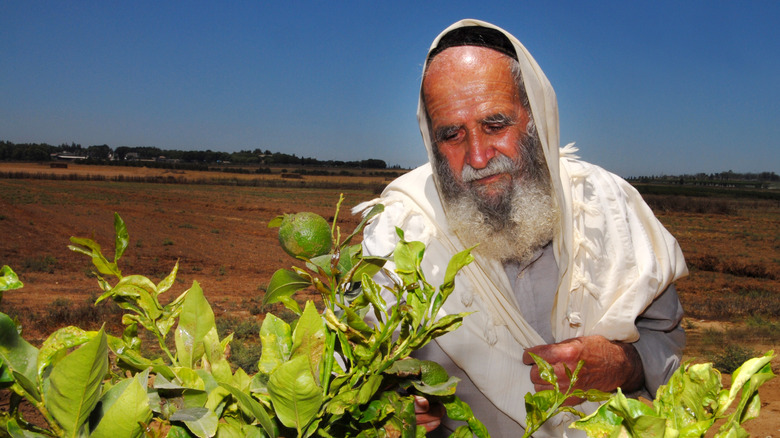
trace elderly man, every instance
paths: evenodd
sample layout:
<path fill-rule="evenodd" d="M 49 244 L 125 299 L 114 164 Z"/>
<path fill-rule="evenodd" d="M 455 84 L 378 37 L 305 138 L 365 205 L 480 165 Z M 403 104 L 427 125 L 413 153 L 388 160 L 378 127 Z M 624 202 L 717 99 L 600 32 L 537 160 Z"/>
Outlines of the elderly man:
<path fill-rule="evenodd" d="M 680 327 L 682 310 L 672 282 L 687 273 L 680 248 L 631 186 L 617 176 L 577 158 L 571 145 L 559 149 L 557 103 L 552 87 L 530 54 L 513 36 L 490 24 L 468 19 L 448 27 L 433 43 L 425 64 L 417 116 L 430 162 L 392 182 L 377 200 L 387 207 L 365 230 L 364 247 L 367 254 L 390 254 L 397 241 L 395 226 L 404 229 L 407 240 L 420 240 L 428 245 L 422 266 L 431 284 L 440 284 L 448 260 L 458 251 L 476 244 L 475 261 L 456 278 L 456 290 L 443 307 L 443 313 L 472 312 L 457 331 L 441 337 L 420 352 L 421 357 L 435 360 L 462 379 L 457 391 L 494 436 L 521 436 L 525 423 L 524 394 L 546 388 L 527 352 L 534 352 L 553 364 L 560 380 L 566 381 L 564 366 L 574 369 L 580 360 L 585 361 L 578 387 L 627 392 L 654 391 L 677 368 L 686 337 Z M 441 421 L 447 430 L 456 427 L 423 399 L 418 405 L 418 421 L 432 431 Z M 534 436 L 563 436 L 570 418 L 561 415 Z"/>

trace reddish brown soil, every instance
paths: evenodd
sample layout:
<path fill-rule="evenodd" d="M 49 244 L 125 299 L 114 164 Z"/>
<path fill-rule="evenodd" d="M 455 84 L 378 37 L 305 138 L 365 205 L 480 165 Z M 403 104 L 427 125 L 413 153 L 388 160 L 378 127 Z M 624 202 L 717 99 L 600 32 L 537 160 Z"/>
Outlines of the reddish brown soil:
<path fill-rule="evenodd" d="M 123 274 L 142 274 L 158 281 L 166 276 L 178 260 L 180 265 L 177 283 L 169 294 L 172 299 L 198 281 L 217 314 L 261 318 L 257 311 L 264 290 L 274 270 L 290 266 L 296 262 L 279 248 L 275 229 L 266 228 L 268 221 L 280 214 L 302 211 L 314 211 L 331 220 L 339 194 L 337 190 L 306 190 L 291 188 L 230 187 L 211 185 L 118 183 L 112 182 L 58 181 L 30 179 L 0 179 L 0 265 L 12 266 L 25 284 L 24 289 L 4 293 L 0 310 L 14 309 L 18 311 L 43 312 L 55 299 L 64 298 L 80 303 L 100 292 L 89 259 L 68 249 L 69 236 L 91 237 L 101 244 L 106 255 L 113 256 L 113 213 L 118 212 L 126 222 L 130 237 L 130 244 L 120 263 Z M 745 424 L 753 437 L 780 436 L 780 379 L 774 379 L 761 388 L 762 417 Z M 339 223 L 344 233 L 350 233 L 359 220 L 348 209 L 375 196 L 371 191 L 346 191 Z M 113 172 L 154 174 L 166 171 L 151 169 L 111 168 L 99 170 L 109 175 Z M 712 323 L 697 320 L 688 331 L 693 342 Z M 25 328 L 26 337 L 42 339 L 45 334 L 36 332 L 36 323 L 29 323 Z M 97 168 L 80 169 L 72 165 L 61 172 L 96 172 Z M 37 268 L 41 260 L 54 260 L 48 269 Z M 779 346 L 761 345 L 753 347 L 762 351 Z M 13 164 L 11 170 L 22 170 L 21 165 Z M 50 169 L 37 167 L 38 171 L 49 173 Z M 688 355 L 694 357 L 700 351 L 691 351 Z"/>

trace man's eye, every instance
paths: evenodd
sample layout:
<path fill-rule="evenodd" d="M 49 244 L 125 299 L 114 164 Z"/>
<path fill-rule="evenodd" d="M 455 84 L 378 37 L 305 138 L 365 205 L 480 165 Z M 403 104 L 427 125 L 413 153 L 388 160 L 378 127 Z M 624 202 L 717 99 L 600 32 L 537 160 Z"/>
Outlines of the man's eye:
<path fill-rule="evenodd" d="M 460 134 L 459 130 L 445 130 L 438 133 L 437 138 L 437 142 L 452 142 L 458 139 Z"/>
<path fill-rule="evenodd" d="M 509 125 L 503 124 L 488 124 L 487 126 L 486 124 L 486 129 L 488 132 L 495 133 L 499 132 L 506 128 Z"/>

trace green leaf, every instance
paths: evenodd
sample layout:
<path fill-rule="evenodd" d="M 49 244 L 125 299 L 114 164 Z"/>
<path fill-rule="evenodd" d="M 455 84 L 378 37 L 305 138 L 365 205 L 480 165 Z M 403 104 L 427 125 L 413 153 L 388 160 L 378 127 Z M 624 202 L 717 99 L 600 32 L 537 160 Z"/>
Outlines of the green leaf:
<path fill-rule="evenodd" d="M 685 363 L 671 377 L 666 385 L 659 387 L 656 398 L 652 404 L 659 415 L 670 420 L 672 428 L 681 430 L 698 422 L 710 419 L 718 408 L 718 398 L 722 387 L 720 374 L 710 363 L 702 364 L 693 364 Z"/>
<path fill-rule="evenodd" d="M 455 285 L 455 276 L 461 269 L 472 262 L 473 262 L 474 258 L 471 252 L 474 248 L 472 247 L 455 254 L 450 260 L 447 266 L 442 284 L 439 286 L 439 290 L 445 300 L 447 299 L 454 289 Z"/>
<path fill-rule="evenodd" d="M 552 365 L 533 353 L 529 353 L 539 369 L 540 377 L 546 382 L 552 385 L 556 388 L 558 388 L 557 380 L 557 376 Z"/>
<path fill-rule="evenodd" d="M 118 213 L 114 213 L 115 242 L 115 249 L 114 264 L 118 261 L 123 254 L 127 247 L 129 242 L 129 237 L 128 232 L 126 226 L 124 222 L 121 218 Z"/>
<path fill-rule="evenodd" d="M 92 258 L 93 265 L 97 268 L 99 273 L 106 275 L 112 275 L 121 278 L 121 272 L 117 266 L 116 263 L 110 262 L 103 256 L 101 246 L 91 239 L 72 237 L 71 236 L 70 241 L 75 244 L 67 246 L 73 251 L 84 254 Z M 80 245 L 88 249 L 85 249 L 77 245 Z"/>
<path fill-rule="evenodd" d="M 56 356 L 65 353 L 72 348 L 85 343 L 94 337 L 98 333 L 94 332 L 88 332 L 76 327 L 70 326 L 58 330 L 51 334 L 44 342 L 38 354 L 37 369 L 38 376 L 42 378 L 44 373 L 45 368 L 51 364 Z"/>
<path fill-rule="evenodd" d="M 317 272 L 324 276 L 328 276 L 332 274 L 332 270 L 331 263 L 333 255 L 329 254 L 324 254 L 324 255 L 313 257 L 306 262 L 306 267 L 312 271 Z"/>
<path fill-rule="evenodd" d="M 383 380 L 383 376 L 379 374 L 375 374 L 368 377 L 362 385 L 360 386 L 358 394 L 358 403 L 363 404 L 367 403 L 374 395 L 379 388 Z"/>
<path fill-rule="evenodd" d="M 277 302 L 281 302 L 288 308 L 300 316 L 301 311 L 296 301 L 291 298 L 294 293 L 311 285 L 310 281 L 294 272 L 284 269 L 279 269 L 273 275 L 267 289 L 263 299 L 263 306 Z"/>
<path fill-rule="evenodd" d="M 460 379 L 451 375 L 446 381 L 433 385 L 429 385 L 420 381 L 413 381 L 412 383 L 415 388 L 422 393 L 435 396 L 446 396 L 455 394 L 457 385 Z"/>
<path fill-rule="evenodd" d="M 742 389 L 741 399 L 735 410 L 727 418 L 726 423 L 722 426 L 721 430 L 727 430 L 731 428 L 738 431 L 737 425 L 757 416 L 760 409 L 760 403 L 758 393 L 758 388 L 764 383 L 774 377 L 771 367 L 772 351 L 763 357 L 751 359 L 744 363 L 734 374 L 737 378 L 736 384 Z M 750 375 L 746 383 L 744 379 L 746 374 Z M 734 383 L 732 383 L 732 388 L 729 392 L 733 391 Z M 762 364 L 761 369 L 756 369 Z"/>
<path fill-rule="evenodd" d="M 214 436 L 217 430 L 219 420 L 214 412 L 208 409 L 201 407 L 196 407 L 192 408 L 187 408 L 176 411 L 170 418 L 171 421 L 179 421 L 184 423 L 191 432 L 200 438 L 206 438 Z"/>
<path fill-rule="evenodd" d="M 219 340 L 216 327 L 213 327 L 202 340 L 204 348 L 205 358 L 208 362 L 208 365 L 213 376 L 220 382 L 233 382 L 233 377 L 231 367 L 227 359 L 228 352 L 226 350 L 227 344 L 223 345 Z M 227 336 L 232 339 L 233 334 Z"/>
<path fill-rule="evenodd" d="M 351 279 L 361 279 L 365 275 L 372 278 L 376 275 L 387 262 L 387 258 L 364 256 L 366 257 L 360 257 L 359 262 L 353 266 L 352 271 L 347 281 L 351 281 Z"/>
<path fill-rule="evenodd" d="M 16 382 L 31 396 L 36 400 L 41 401 L 39 390 L 35 382 L 37 382 L 37 360 L 39 351 L 20 336 L 15 323 L 5 313 L 0 313 L 0 358 L 5 366 L 10 370 Z"/>
<path fill-rule="evenodd" d="M 347 307 L 342 307 L 340 304 L 339 306 L 343 312 L 344 316 L 346 316 L 346 322 L 349 328 L 353 331 L 361 334 L 361 336 L 370 335 L 373 331 L 372 329 L 358 313 L 354 309 Z"/>
<path fill-rule="evenodd" d="M 323 320 L 312 301 L 307 301 L 304 311 L 299 320 L 293 333 L 292 357 L 301 356 L 308 358 L 311 374 L 319 378 L 320 373 L 320 365 L 325 347 L 326 333 L 326 326 Z"/>
<path fill-rule="evenodd" d="M 23 284 L 18 278 L 15 272 L 8 266 L 4 265 L 0 271 L 0 298 L 2 292 L 5 291 L 22 288 Z"/>
<path fill-rule="evenodd" d="M 193 436 L 185 427 L 175 424 L 170 426 L 170 428 L 165 438 L 192 438 Z"/>
<path fill-rule="evenodd" d="M 611 409 L 623 418 L 623 424 L 632 436 L 663 436 L 666 429 L 666 419 L 658 417 L 654 409 L 638 400 L 634 399 L 629 399 L 624 396 L 620 388 L 618 388 L 616 393 L 609 403 Z"/>
<path fill-rule="evenodd" d="M 175 340 L 177 359 L 181 366 L 193 368 L 195 363 L 204 355 L 205 351 L 202 341 L 211 329 L 216 327 L 213 312 L 198 283 L 195 281 L 184 300 L 177 328 L 175 332 Z"/>
<path fill-rule="evenodd" d="M 292 349 L 292 337 L 290 325 L 269 312 L 266 315 L 260 330 L 261 350 L 261 356 L 258 365 L 258 369 L 260 373 L 269 374 L 290 357 Z"/>
<path fill-rule="evenodd" d="M 462 323 L 463 318 L 470 313 L 461 313 L 459 314 L 453 314 L 447 315 L 439 319 L 426 330 L 425 335 L 420 337 L 414 342 L 409 345 L 414 350 L 421 348 L 431 340 L 457 329 Z"/>
<path fill-rule="evenodd" d="M 473 412 L 469 406 L 455 395 L 453 395 L 445 398 L 443 404 L 446 410 L 448 418 L 458 421 L 466 421 L 471 433 L 479 438 L 489 438 L 490 436 L 485 426 L 474 416 Z"/>
<path fill-rule="evenodd" d="M 115 300 L 120 303 L 124 302 L 131 303 L 143 310 L 146 317 L 154 321 L 162 315 L 162 308 L 156 297 L 158 294 L 156 286 L 146 277 L 139 275 L 131 275 L 122 278 L 113 289 L 103 296 L 110 295 Z"/>
<path fill-rule="evenodd" d="M 416 241 L 410 242 L 402 240 L 397 243 L 393 257 L 396 267 L 396 272 L 406 284 L 414 284 L 420 279 L 421 273 L 419 268 L 423 258 L 425 250 L 425 245 L 421 242 Z"/>
<path fill-rule="evenodd" d="M 174 267 L 167 277 L 157 284 L 156 288 L 156 292 L 158 295 L 163 293 L 170 289 L 175 282 L 175 281 L 179 266 L 178 259 Z"/>
<path fill-rule="evenodd" d="M 362 290 L 363 296 L 366 297 L 373 307 L 378 320 L 383 320 L 382 315 L 387 314 L 386 302 L 381 295 L 381 287 L 376 283 L 367 275 L 364 274 L 361 280 Z"/>
<path fill-rule="evenodd" d="M 151 360 L 141 355 L 140 352 L 132 348 L 120 338 L 108 335 L 108 344 L 111 350 L 121 360 L 119 364 L 137 371 L 142 371 L 150 367 L 153 372 L 163 376 L 168 379 L 173 379 L 175 376 L 172 370 L 159 358 Z"/>
<path fill-rule="evenodd" d="M 769 351 L 763 356 L 750 359 L 737 368 L 732 375 L 732 383 L 729 392 L 728 398 L 725 403 L 722 400 L 719 412 L 722 413 L 735 398 L 745 384 L 768 363 L 771 361 L 774 356 L 773 351 Z"/>
<path fill-rule="evenodd" d="M 253 398 L 239 389 L 222 382 L 221 387 L 226 388 L 237 401 L 240 408 L 246 415 L 257 420 L 270 437 L 275 438 L 278 434 L 277 428 L 263 406 Z"/>
<path fill-rule="evenodd" d="M 67 436 L 78 436 L 91 411 L 95 408 L 99 400 L 102 381 L 108 370 L 108 350 L 106 334 L 101 329 L 98 335 L 60 360 L 53 368 L 47 380 L 48 384 L 44 386 L 44 398 L 49 411 L 63 429 Z"/>
<path fill-rule="evenodd" d="M 326 407 L 326 412 L 331 414 L 340 415 L 347 411 L 355 408 L 358 404 L 357 402 L 358 398 L 358 389 L 350 389 L 339 393 L 329 401 Z"/>
<path fill-rule="evenodd" d="M 586 431 L 589 437 L 608 437 L 617 436 L 618 432 L 626 429 L 622 426 L 623 418 L 611 411 L 609 405 L 605 403 L 600 406 L 595 412 L 581 419 L 574 422 L 570 427 L 576 429 Z"/>
<path fill-rule="evenodd" d="M 38 433 L 21 428 L 15 418 L 10 418 L 5 424 L 5 428 L 11 438 L 49 438 L 49 435 L 46 435 Z"/>
<path fill-rule="evenodd" d="M 96 428 L 91 432 L 90 437 L 95 438 L 107 438 L 140 436 L 143 431 L 142 424 L 150 421 L 153 414 L 149 406 L 146 385 L 146 373 L 140 373 L 133 378 L 124 380 L 110 389 L 101 399 L 101 411 L 102 417 Z"/>
<path fill-rule="evenodd" d="M 275 412 L 280 421 L 287 427 L 294 428 L 300 433 L 316 415 L 322 403 L 322 394 L 320 389 L 317 385 L 311 372 L 308 358 L 304 356 L 297 356 L 281 365 L 271 374 L 268 384 L 268 388 Z"/>
<path fill-rule="evenodd" d="M 284 215 L 280 215 L 270 220 L 267 226 L 269 228 L 276 228 L 280 227 L 282 222 L 284 218 Z"/>

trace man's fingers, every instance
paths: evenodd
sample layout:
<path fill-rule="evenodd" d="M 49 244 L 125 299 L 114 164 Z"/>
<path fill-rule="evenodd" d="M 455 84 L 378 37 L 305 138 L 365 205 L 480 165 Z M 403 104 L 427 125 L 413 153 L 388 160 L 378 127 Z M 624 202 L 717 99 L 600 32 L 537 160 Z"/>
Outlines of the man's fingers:
<path fill-rule="evenodd" d="M 415 405 L 416 421 L 417 425 L 423 426 L 427 432 L 431 432 L 441 424 L 441 420 L 444 414 L 444 409 L 442 405 L 438 403 L 430 404 L 426 398 L 416 395 L 414 401 Z"/>
<path fill-rule="evenodd" d="M 427 413 L 429 409 L 429 403 L 427 399 L 423 397 L 414 395 L 415 412 L 416 414 L 425 413 Z"/>
<path fill-rule="evenodd" d="M 535 364 L 529 353 L 533 353 L 551 364 L 559 362 L 576 362 L 580 354 L 581 344 L 575 339 L 569 340 L 554 344 L 548 344 L 538 345 L 525 350 L 523 357 L 523 362 L 528 365 Z"/>

